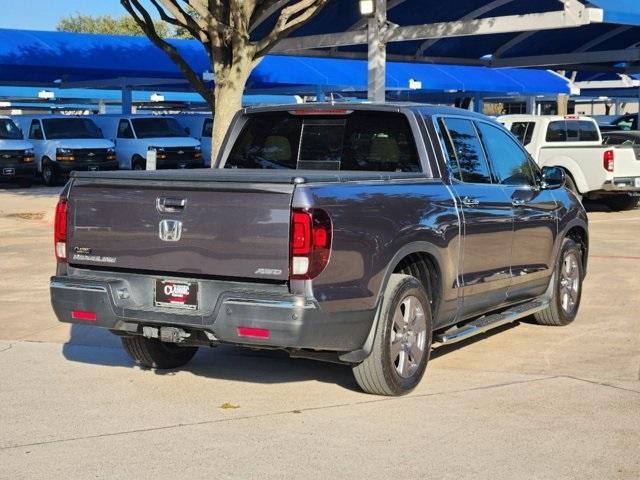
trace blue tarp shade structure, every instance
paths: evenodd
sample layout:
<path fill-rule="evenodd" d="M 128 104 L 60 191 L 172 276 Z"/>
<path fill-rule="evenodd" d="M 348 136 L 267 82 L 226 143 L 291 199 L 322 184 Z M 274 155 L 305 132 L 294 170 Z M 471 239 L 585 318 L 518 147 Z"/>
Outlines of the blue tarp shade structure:
<path fill-rule="evenodd" d="M 589 3 L 604 10 L 604 23 L 614 23 L 634 25 L 640 25 L 640 9 L 638 0 L 589 0 Z"/>
<path fill-rule="evenodd" d="M 135 79 L 136 89 L 167 90 L 190 90 L 182 74 L 166 55 L 144 37 L 116 36 L 52 32 L 0 30 L 0 83 L 14 85 L 58 86 L 73 85 L 100 88 L 117 88 Z M 567 81 L 550 72 L 537 70 L 491 69 L 484 67 L 435 65 L 418 63 L 389 62 L 387 70 L 387 84 L 389 89 L 408 90 L 410 79 L 421 82 L 422 90 L 435 92 L 458 91 L 471 93 L 527 95 L 569 93 Z M 367 91 L 367 65 L 365 61 L 311 57 L 268 56 L 255 69 L 247 85 L 247 93 L 314 94 L 320 91 L 337 91 L 348 92 Z M 174 40 L 174 44 L 197 72 L 206 72 L 210 67 L 202 46 L 196 40 Z"/>

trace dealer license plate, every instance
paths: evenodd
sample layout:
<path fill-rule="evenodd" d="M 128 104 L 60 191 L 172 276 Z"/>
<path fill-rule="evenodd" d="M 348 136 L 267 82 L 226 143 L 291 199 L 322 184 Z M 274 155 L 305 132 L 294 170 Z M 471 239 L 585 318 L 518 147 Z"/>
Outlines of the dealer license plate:
<path fill-rule="evenodd" d="M 635 178 L 634 181 L 635 182 L 635 186 L 636 188 L 640 188 L 640 178 Z"/>
<path fill-rule="evenodd" d="M 160 307 L 165 307 L 195 310 L 198 308 L 198 283 L 190 282 L 167 280 L 156 280 L 155 295 L 155 306 Z"/>
<path fill-rule="evenodd" d="M 11 176 L 15 175 L 15 169 L 13 168 L 4 168 L 3 171 L 3 175 Z"/>

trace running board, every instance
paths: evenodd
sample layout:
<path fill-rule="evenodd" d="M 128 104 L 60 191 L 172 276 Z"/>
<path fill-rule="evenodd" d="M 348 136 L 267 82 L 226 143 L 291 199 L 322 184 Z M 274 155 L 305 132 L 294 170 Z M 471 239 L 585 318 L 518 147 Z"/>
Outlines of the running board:
<path fill-rule="evenodd" d="M 486 315 L 456 328 L 450 329 L 442 333 L 436 334 L 434 340 L 442 344 L 450 344 L 455 343 L 485 332 L 489 330 L 515 321 L 542 310 L 546 308 L 549 304 L 548 300 L 539 299 L 534 301 L 518 305 L 499 313 Z"/>

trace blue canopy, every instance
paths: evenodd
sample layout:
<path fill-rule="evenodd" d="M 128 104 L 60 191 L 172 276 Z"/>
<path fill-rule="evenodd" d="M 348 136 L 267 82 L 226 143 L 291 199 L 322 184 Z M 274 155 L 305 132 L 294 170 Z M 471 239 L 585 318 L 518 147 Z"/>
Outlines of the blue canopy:
<path fill-rule="evenodd" d="M 494 33 L 487 32 L 481 35 L 456 36 L 431 40 L 416 40 L 387 43 L 388 58 L 445 63 L 483 63 L 502 66 L 551 66 L 577 70 L 583 68 L 594 69 L 634 68 L 640 66 L 640 52 L 637 45 L 640 38 L 640 0 L 579 0 L 575 4 L 592 9 L 601 9 L 601 18 L 594 14 L 595 21 L 581 26 L 545 29 L 543 25 L 526 25 L 526 32 Z M 561 12 L 565 2 L 558 0 L 459 0 L 453 1 L 431 0 L 410 0 L 398 1 L 388 0 L 387 20 L 397 26 L 430 25 L 451 22 L 481 20 L 487 18 Z M 329 0 L 328 4 L 308 23 L 293 33 L 293 37 L 339 33 L 362 29 L 365 24 L 359 11 L 357 1 Z M 334 56 L 366 56 L 367 45 L 336 46 L 330 50 L 317 49 L 318 54 Z M 616 65 L 621 62 L 619 51 L 626 51 L 632 58 L 623 65 Z M 255 36 L 261 36 L 272 24 L 268 22 L 255 32 Z M 570 11 L 565 17 L 575 14 L 575 7 L 568 3 Z M 598 52 L 610 52 L 601 57 Z M 553 55 L 564 55 L 554 59 Z"/>
<path fill-rule="evenodd" d="M 119 88 L 127 84 L 141 90 L 190 90 L 182 74 L 171 60 L 144 37 L 118 36 L 0 29 L 0 84 L 10 85 L 59 86 L 80 86 L 90 88 Z M 538 70 L 492 69 L 484 67 L 443 65 L 402 62 L 388 62 L 387 85 L 390 90 L 421 90 L 429 92 L 445 92 L 454 91 L 488 95 L 524 95 L 570 93 L 567 81 L 552 73 Z M 247 85 L 247 93 L 314 94 L 320 92 L 352 92 L 365 91 L 367 86 L 367 66 L 365 60 L 355 60 L 271 55 L 265 58 L 252 73 Z M 194 40 L 171 40 L 197 73 L 209 71 L 210 66 L 201 44 Z"/>

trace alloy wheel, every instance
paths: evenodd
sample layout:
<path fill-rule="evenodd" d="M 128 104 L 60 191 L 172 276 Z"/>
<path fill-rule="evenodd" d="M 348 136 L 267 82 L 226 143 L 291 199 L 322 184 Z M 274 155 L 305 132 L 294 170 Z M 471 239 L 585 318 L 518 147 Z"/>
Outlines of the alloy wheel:
<path fill-rule="evenodd" d="M 411 295 L 404 298 L 398 305 L 395 311 L 390 339 L 390 356 L 393 366 L 400 377 L 409 378 L 417 371 L 425 354 L 427 335 L 427 327 L 424 307 L 416 296 Z"/>

